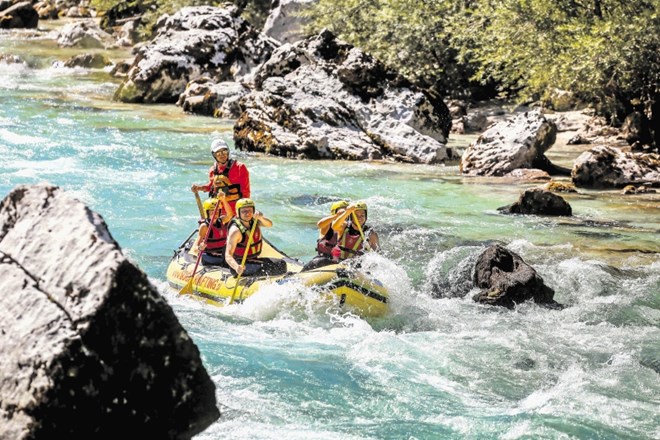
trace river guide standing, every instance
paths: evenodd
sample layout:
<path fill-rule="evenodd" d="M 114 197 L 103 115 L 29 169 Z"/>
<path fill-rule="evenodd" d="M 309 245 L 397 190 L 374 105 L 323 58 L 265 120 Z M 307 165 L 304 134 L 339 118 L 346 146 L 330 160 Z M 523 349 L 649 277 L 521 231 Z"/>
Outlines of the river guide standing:
<path fill-rule="evenodd" d="M 209 192 L 209 197 L 214 197 L 218 191 L 222 191 L 226 196 L 227 201 L 234 211 L 237 200 L 244 198 L 249 198 L 251 193 L 249 172 L 246 166 L 242 163 L 230 158 L 230 154 L 229 147 L 225 141 L 221 139 L 215 139 L 211 145 L 211 152 L 215 160 L 215 164 L 209 170 L 209 182 L 204 185 L 193 184 L 191 190 L 196 193 L 199 191 Z"/>

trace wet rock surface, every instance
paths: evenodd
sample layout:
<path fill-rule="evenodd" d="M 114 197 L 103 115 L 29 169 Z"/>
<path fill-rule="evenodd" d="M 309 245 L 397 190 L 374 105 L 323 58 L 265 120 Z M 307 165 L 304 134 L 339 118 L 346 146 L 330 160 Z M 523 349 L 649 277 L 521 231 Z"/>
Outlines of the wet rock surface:
<path fill-rule="evenodd" d="M 0 291 L 0 331 L 2 335 L 0 363 L 0 438 L 157 438 L 188 439 L 208 427 L 219 415 L 215 400 L 215 387 L 203 365 L 198 350 L 165 300 L 142 272 L 124 256 L 101 217 L 56 187 L 45 185 L 16 187 L 0 204 Z"/>

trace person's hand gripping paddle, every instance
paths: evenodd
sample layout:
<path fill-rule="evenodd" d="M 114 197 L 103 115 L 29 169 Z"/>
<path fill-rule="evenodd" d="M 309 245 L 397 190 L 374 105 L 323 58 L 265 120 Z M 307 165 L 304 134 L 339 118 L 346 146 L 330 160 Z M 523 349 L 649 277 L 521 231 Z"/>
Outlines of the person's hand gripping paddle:
<path fill-rule="evenodd" d="M 193 290 L 193 286 L 194 278 L 202 256 L 204 250 L 199 250 L 198 256 L 190 280 L 186 284 L 180 291 L 179 294 L 192 294 Z M 219 213 L 221 202 L 217 200 L 217 203 L 213 212 L 205 235 L 200 245 L 206 244 L 213 224 L 216 220 Z"/>

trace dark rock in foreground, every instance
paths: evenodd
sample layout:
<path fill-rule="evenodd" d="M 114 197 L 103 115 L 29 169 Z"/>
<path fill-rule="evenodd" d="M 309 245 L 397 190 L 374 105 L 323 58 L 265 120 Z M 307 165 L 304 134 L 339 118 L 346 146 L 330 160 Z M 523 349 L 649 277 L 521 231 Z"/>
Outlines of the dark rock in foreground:
<path fill-rule="evenodd" d="M 510 205 L 503 207 L 497 209 L 500 211 L 509 214 L 544 215 L 551 216 L 572 216 L 572 207 L 562 197 L 550 191 L 541 188 L 527 189 L 522 193 L 517 201 Z"/>
<path fill-rule="evenodd" d="M 149 282 L 147 276 L 125 258 L 101 217 L 53 185 L 18 186 L 0 204 L 0 329 L 0 439 L 119 439 L 123 438 L 188 439 L 203 430 L 219 417 L 214 394 L 215 387 L 202 364 L 198 350 L 178 321 L 171 308 Z"/>
<path fill-rule="evenodd" d="M 37 12 L 29 1 L 22 1 L 24 2 L 19 2 L 5 9 L 0 11 L 0 29 L 23 28 L 29 28 L 33 29 L 37 27 L 39 18 L 39 16 Z"/>
<path fill-rule="evenodd" d="M 472 298 L 477 302 L 511 308 L 516 305 L 531 299 L 535 302 L 557 308 L 561 306 L 553 300 L 554 290 L 546 286 L 543 280 L 531 266 L 524 262 L 520 256 L 499 245 L 495 244 L 490 246 L 479 256 L 475 265 L 474 280 L 475 286 L 483 290 Z"/>

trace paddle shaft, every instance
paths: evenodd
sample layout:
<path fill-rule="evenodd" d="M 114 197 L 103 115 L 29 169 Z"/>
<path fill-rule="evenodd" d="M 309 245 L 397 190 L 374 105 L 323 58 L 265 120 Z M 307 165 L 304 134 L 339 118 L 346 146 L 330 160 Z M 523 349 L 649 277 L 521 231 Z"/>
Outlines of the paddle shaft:
<path fill-rule="evenodd" d="M 246 248 L 241 263 L 241 267 L 245 267 L 246 262 L 248 253 L 253 240 L 253 235 L 259 220 L 255 218 L 254 223 L 250 231 Z M 228 303 L 229 305 L 233 303 L 242 273 L 237 275 L 235 286 L 231 296 Z"/>
<path fill-rule="evenodd" d="M 181 290 L 179 293 L 184 294 L 192 293 L 193 287 L 194 277 L 202 257 L 204 251 L 200 250 L 192 273 L 191 278 Z M 218 201 L 211 217 L 205 236 L 200 244 L 206 244 L 208 240 L 213 223 L 215 222 L 218 215 L 221 204 L 222 202 Z"/>
<path fill-rule="evenodd" d="M 206 213 L 203 208 L 203 206 L 199 195 L 198 192 L 194 192 L 197 205 L 201 218 L 206 219 L 207 217 Z"/>
<path fill-rule="evenodd" d="M 352 214 L 352 218 L 359 232 L 361 237 L 364 244 L 363 246 L 366 245 L 370 248 L 370 244 L 365 240 L 365 237 L 363 232 L 362 227 L 354 211 Z"/>

